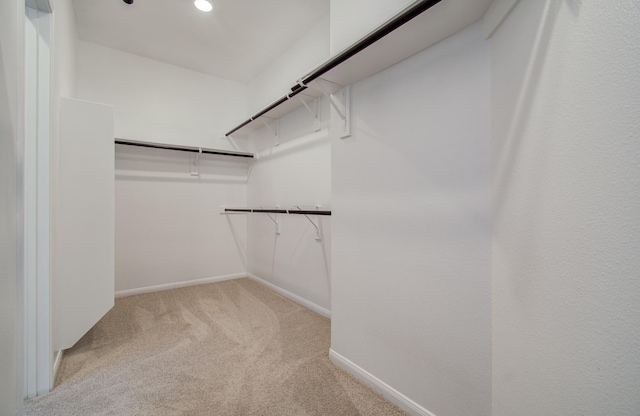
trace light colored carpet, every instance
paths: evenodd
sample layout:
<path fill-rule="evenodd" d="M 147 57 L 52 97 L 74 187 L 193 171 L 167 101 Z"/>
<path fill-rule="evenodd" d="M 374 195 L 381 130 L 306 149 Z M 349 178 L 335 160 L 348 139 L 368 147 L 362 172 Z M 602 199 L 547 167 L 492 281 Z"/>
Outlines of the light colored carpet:
<path fill-rule="evenodd" d="M 64 356 L 54 390 L 45 396 L 28 401 L 25 406 L 26 416 L 161 415 L 341 415 L 404 415 L 401 411 L 331 363 L 328 357 L 330 342 L 330 321 L 248 279 L 233 280 L 117 299 L 115 307 Z"/>

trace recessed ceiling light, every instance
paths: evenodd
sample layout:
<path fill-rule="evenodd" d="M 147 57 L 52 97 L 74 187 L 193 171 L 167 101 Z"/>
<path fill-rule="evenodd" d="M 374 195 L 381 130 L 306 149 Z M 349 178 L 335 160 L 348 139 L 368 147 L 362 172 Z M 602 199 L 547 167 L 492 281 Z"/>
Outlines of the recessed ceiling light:
<path fill-rule="evenodd" d="M 206 0 L 194 0 L 194 5 L 200 10 L 204 12 L 211 12 L 213 9 L 213 4 Z"/>

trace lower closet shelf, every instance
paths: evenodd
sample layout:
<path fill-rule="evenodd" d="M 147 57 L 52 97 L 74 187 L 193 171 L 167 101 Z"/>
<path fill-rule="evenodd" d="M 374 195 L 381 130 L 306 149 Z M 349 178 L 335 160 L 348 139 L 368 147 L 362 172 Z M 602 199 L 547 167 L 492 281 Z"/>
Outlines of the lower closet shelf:
<path fill-rule="evenodd" d="M 256 213 L 279 214 L 287 214 L 310 215 L 315 215 L 330 216 L 332 211 L 326 210 L 306 210 L 298 208 L 294 209 L 283 209 L 277 208 L 273 209 L 253 208 L 225 208 L 221 214 L 236 213 Z"/>

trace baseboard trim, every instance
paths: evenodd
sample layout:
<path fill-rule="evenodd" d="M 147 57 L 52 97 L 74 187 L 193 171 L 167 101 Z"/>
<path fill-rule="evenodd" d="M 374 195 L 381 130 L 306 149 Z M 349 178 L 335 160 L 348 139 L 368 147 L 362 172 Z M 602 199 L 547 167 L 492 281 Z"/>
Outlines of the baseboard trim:
<path fill-rule="evenodd" d="M 348 372 L 388 400 L 395 404 L 401 409 L 410 415 L 415 416 L 436 416 L 417 403 L 385 383 L 365 370 L 331 349 L 330 348 L 329 356 L 332 362 L 339 367 Z"/>
<path fill-rule="evenodd" d="M 51 389 L 53 389 L 58 372 L 60 368 L 61 363 L 64 352 L 64 350 L 60 350 L 54 353 L 54 361 L 52 375 L 51 385 Z"/>
<path fill-rule="evenodd" d="M 246 277 L 246 273 L 235 273 L 237 274 L 232 274 L 199 279 L 172 283 L 152 286 L 140 288 L 117 291 L 115 293 L 116 298 L 124 297 L 141 294 L 161 291 L 185 287 L 223 281 Z"/>
<path fill-rule="evenodd" d="M 247 273 L 246 276 L 255 281 L 266 286 L 272 290 L 307 308 L 321 315 L 330 319 L 331 317 L 331 311 L 313 303 L 297 295 L 279 287 L 251 273 Z"/>

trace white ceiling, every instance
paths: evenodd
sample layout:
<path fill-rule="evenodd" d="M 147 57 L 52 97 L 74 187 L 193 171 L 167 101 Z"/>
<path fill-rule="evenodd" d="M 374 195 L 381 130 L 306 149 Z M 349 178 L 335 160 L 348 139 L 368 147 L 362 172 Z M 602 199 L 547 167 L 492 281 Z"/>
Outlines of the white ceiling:
<path fill-rule="evenodd" d="M 120 0 L 73 0 L 79 38 L 85 40 L 142 56 L 224 78 L 247 83 L 295 42 L 316 23 L 329 13 L 329 0 L 213 0 L 216 9 L 210 13 L 203 13 L 195 8 L 192 0 L 136 0 L 131 6 Z"/>

